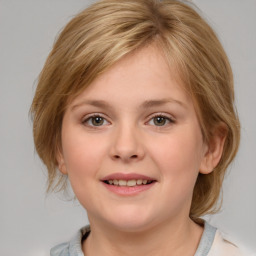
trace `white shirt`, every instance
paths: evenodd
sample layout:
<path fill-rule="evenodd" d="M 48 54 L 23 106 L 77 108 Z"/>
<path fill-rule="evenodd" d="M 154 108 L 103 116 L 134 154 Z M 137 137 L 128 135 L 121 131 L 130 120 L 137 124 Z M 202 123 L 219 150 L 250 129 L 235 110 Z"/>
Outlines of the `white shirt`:
<path fill-rule="evenodd" d="M 194 256 L 256 256 L 256 253 L 246 253 L 241 251 L 236 245 L 224 238 L 223 234 L 217 229 L 206 222 L 205 221 L 204 227 L 204 231 L 201 238 L 199 245 L 196 252 Z M 52 256 L 85 256 L 82 251 L 82 239 L 86 239 L 90 232 L 90 227 L 86 226 L 78 231 L 74 238 L 69 242 L 63 243 L 52 248 L 50 254 Z"/>
<path fill-rule="evenodd" d="M 256 256 L 256 254 L 254 254 L 246 252 L 242 252 L 242 251 L 238 246 L 227 239 L 224 234 L 206 222 L 205 222 L 203 235 L 202 236 L 198 247 L 195 256 Z"/>

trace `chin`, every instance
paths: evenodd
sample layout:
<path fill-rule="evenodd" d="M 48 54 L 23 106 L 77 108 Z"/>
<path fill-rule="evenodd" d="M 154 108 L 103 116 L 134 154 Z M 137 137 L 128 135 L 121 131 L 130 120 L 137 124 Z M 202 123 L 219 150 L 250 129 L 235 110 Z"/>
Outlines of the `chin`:
<path fill-rule="evenodd" d="M 157 218 L 157 217 L 150 216 L 147 212 L 143 211 L 131 211 L 131 209 L 128 211 L 124 211 L 124 210 L 118 213 L 117 215 L 111 214 L 110 218 L 104 220 L 109 223 L 109 225 L 116 229 L 120 231 L 127 232 L 142 232 L 147 230 L 153 227 L 154 223 Z M 106 215 L 105 218 L 107 217 Z"/>
<path fill-rule="evenodd" d="M 144 232 L 148 230 L 153 227 L 152 223 L 144 222 L 143 223 L 136 221 L 130 221 L 129 223 L 125 222 L 119 223 L 112 223 L 112 227 L 121 232 L 132 233 L 139 233 Z"/>

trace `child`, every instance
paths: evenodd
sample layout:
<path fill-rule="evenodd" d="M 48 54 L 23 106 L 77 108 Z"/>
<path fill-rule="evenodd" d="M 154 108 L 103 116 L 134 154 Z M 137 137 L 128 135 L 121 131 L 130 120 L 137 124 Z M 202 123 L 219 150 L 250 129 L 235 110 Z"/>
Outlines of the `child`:
<path fill-rule="evenodd" d="M 234 104 L 233 80 L 230 65 L 223 49 L 212 29 L 191 7 L 179 1 L 167 0 L 103 0 L 82 11 L 67 24 L 55 44 L 40 75 L 38 85 L 31 109 L 34 120 L 34 138 L 37 151 L 48 169 L 49 181 L 48 191 L 64 189 L 67 176 L 78 200 L 87 211 L 90 226 L 82 228 L 71 241 L 54 247 L 51 251 L 51 256 L 114 255 L 192 255 L 201 256 L 242 255 L 238 247 L 222 237 L 219 231 L 200 218 L 204 214 L 214 213 L 218 207 L 217 203 L 226 169 L 235 156 L 239 146 L 240 127 Z"/>

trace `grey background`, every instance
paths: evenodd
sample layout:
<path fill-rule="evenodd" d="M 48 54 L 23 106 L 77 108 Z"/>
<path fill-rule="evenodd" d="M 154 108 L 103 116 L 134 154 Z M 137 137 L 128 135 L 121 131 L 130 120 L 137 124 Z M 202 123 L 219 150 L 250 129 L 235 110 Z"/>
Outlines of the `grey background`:
<path fill-rule="evenodd" d="M 77 202 L 67 201 L 60 195 L 45 196 L 46 171 L 34 151 L 32 136 L 32 126 L 28 113 L 35 89 L 36 79 L 52 46 L 55 37 L 59 30 L 77 13 L 93 1 L 79 0 L 25 0 L 21 1 L 13 0 L 0 0 L 0 158 L 1 168 L 0 191 L 0 255 L 41 256 L 49 255 L 49 248 L 59 243 L 68 240 L 79 228 L 87 223 L 86 213 Z M 235 81 L 236 99 L 242 125 L 242 137 L 240 150 L 224 184 L 224 196 L 223 209 L 219 214 L 208 218 L 214 224 L 256 250 L 256 155 L 255 151 L 256 143 L 256 103 L 255 99 L 256 87 L 255 77 L 256 69 L 256 0 L 194 0 L 199 8 L 203 11 L 204 15 L 217 32 L 230 58 L 234 73 Z"/>

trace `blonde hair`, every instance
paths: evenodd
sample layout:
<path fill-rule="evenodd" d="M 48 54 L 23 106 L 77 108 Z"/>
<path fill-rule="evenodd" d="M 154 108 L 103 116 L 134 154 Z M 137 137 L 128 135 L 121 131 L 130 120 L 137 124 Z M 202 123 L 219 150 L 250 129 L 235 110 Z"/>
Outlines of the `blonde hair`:
<path fill-rule="evenodd" d="M 62 119 L 66 108 L 70 101 L 78 95 L 96 78 L 124 56 L 140 48 L 152 43 L 157 45 L 171 65 L 175 65 L 186 89 L 190 92 L 194 100 L 204 139 L 209 143 L 214 127 L 220 123 L 224 123 L 227 128 L 227 135 L 221 160 L 213 172 L 207 175 L 199 174 L 195 185 L 190 214 L 191 218 L 196 219 L 202 215 L 213 211 L 218 200 L 225 172 L 228 166 L 235 156 L 238 149 L 240 136 L 240 125 L 234 105 L 233 77 L 230 65 L 226 55 L 217 37 L 211 28 L 192 7 L 179 1 L 167 0 L 104 0 L 94 4 L 77 15 L 68 23 L 58 37 L 39 77 L 37 88 L 31 108 L 35 146 L 38 154 L 48 169 L 48 191 L 64 188 L 65 178 L 59 174 L 57 169 L 58 165 L 56 157 L 61 150 L 61 135 Z"/>

